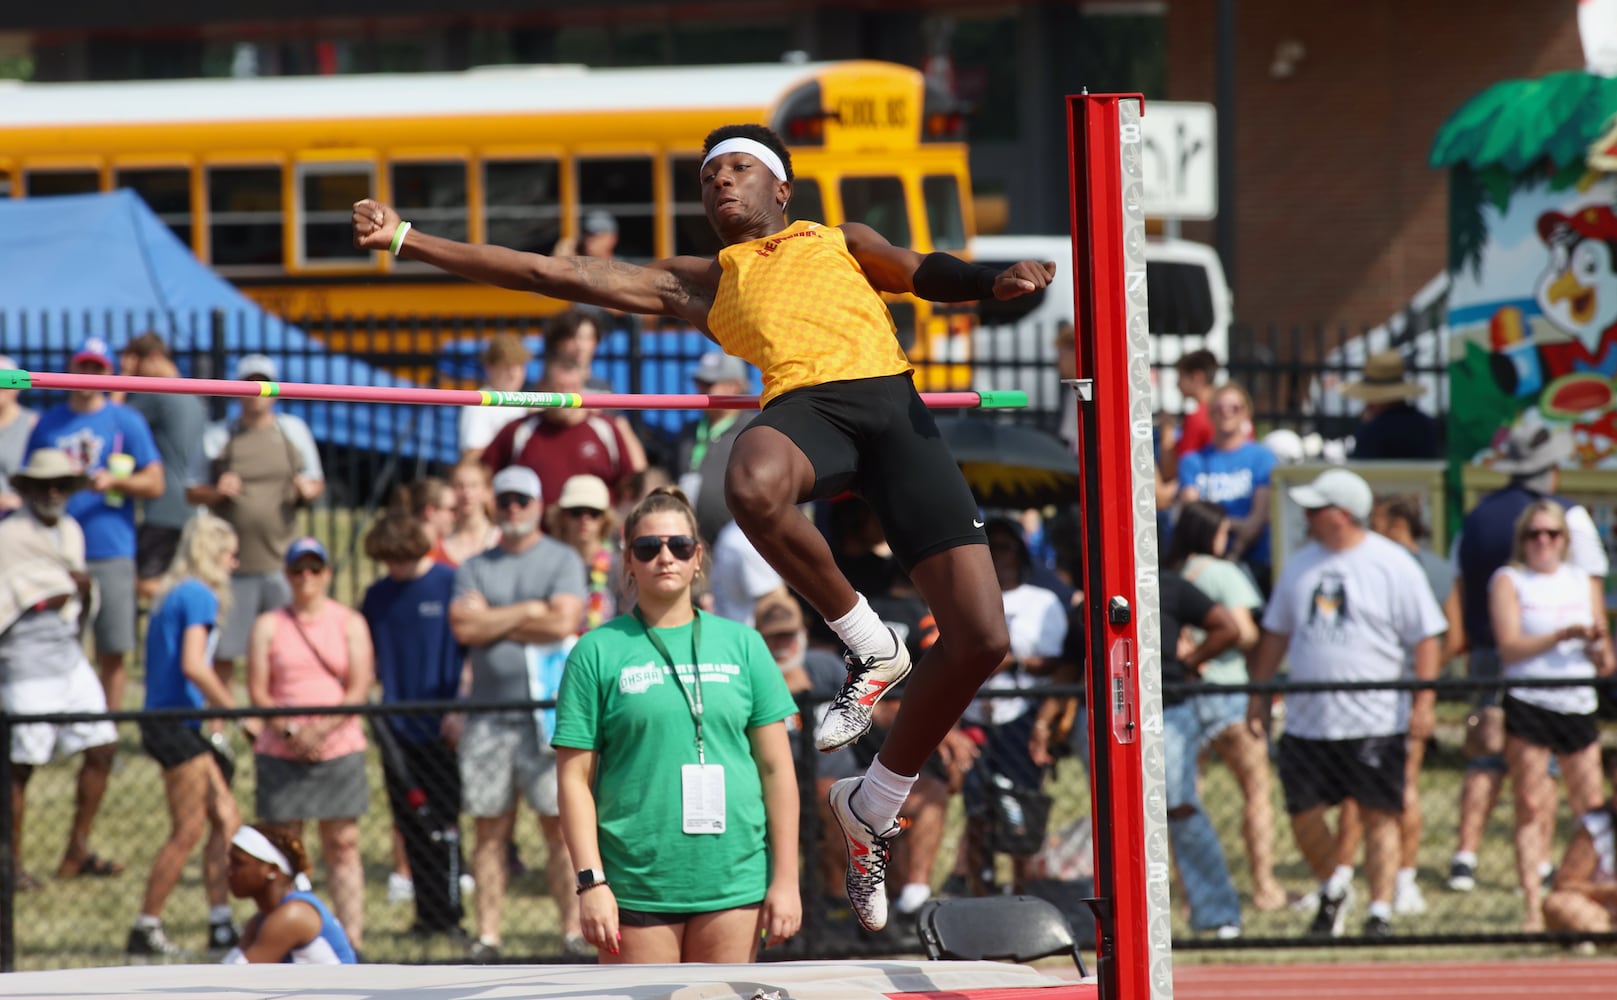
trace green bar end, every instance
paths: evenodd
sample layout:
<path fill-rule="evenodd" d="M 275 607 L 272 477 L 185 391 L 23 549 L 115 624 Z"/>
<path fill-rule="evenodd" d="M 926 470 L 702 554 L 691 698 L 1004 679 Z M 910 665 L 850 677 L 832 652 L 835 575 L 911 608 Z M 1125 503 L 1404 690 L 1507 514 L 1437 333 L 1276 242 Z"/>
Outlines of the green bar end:
<path fill-rule="evenodd" d="M 32 388 L 31 376 L 28 371 L 15 369 L 0 369 L 0 389 L 17 390 L 23 390 Z"/>
<path fill-rule="evenodd" d="M 1026 408 L 1029 404 L 1028 394 L 1024 391 L 1016 390 L 978 390 L 979 408 L 986 409 L 1019 409 Z"/>

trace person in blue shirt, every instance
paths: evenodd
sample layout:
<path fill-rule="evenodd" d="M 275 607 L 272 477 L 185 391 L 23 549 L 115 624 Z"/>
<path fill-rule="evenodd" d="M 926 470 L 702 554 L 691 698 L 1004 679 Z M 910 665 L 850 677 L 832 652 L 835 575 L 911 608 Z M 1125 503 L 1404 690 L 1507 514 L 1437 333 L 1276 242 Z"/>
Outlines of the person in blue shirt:
<path fill-rule="evenodd" d="M 82 526 L 85 536 L 87 569 L 99 593 L 99 608 L 93 625 L 97 666 L 110 710 L 123 709 L 126 655 L 136 647 L 136 529 L 133 500 L 162 497 L 166 484 L 160 455 L 147 422 L 136 410 L 110 402 L 102 391 L 70 390 L 66 399 L 43 412 L 31 432 L 26 451 L 55 447 L 68 453 L 90 478 L 89 487 L 70 498 L 66 512 Z M 104 340 L 91 338 L 71 357 L 70 371 L 75 374 L 106 375 L 113 371 L 112 352 Z"/>
<path fill-rule="evenodd" d="M 1227 551 L 1215 554 L 1246 565 L 1251 571 L 1261 591 L 1268 594 L 1271 564 L 1269 532 L 1270 478 L 1277 459 L 1269 449 L 1251 440 L 1252 402 L 1246 391 L 1235 383 L 1227 383 L 1215 390 L 1208 403 L 1213 430 L 1212 443 L 1181 457 L 1178 466 L 1179 491 L 1178 502 L 1181 506 L 1200 499 L 1221 505 L 1231 520 Z"/>
<path fill-rule="evenodd" d="M 271 827 L 244 825 L 231 838 L 228 857 L 228 881 L 231 894 L 238 898 L 253 899 L 259 911 L 244 926 L 240 943 L 223 958 L 224 964 L 275 963 L 308 964 L 356 964 L 359 958 L 340 922 L 322 900 L 311 891 L 308 878 L 309 862 L 299 837 Z"/>
<path fill-rule="evenodd" d="M 377 677 L 384 703 L 454 700 L 458 695 L 466 653 L 448 625 L 447 610 L 453 596 L 455 569 L 433 562 L 430 541 L 420 519 L 401 510 L 380 516 L 364 538 L 365 555 L 385 566 L 388 574 L 369 586 L 359 608 L 372 633 Z M 458 837 L 461 784 L 457 752 L 460 717 L 412 714 L 373 718 L 377 744 L 381 748 L 389 804 L 408 859 L 414 889 L 415 933 L 460 935 L 463 912 L 459 876 L 466 871 Z"/>
<path fill-rule="evenodd" d="M 191 853 L 208 831 L 203 860 L 203 880 L 209 903 L 209 949 L 221 952 L 234 946 L 238 939 L 229 908 L 225 872 L 228 838 L 240 821 L 237 805 L 197 718 L 143 720 L 140 725 L 143 748 L 160 764 L 171 826 L 170 835 L 154 857 L 139 915 L 129 933 L 127 951 L 131 958 L 178 958 L 185 952 L 163 934 L 161 913 Z M 184 526 L 176 557 L 161 582 L 146 634 L 146 709 L 235 707 L 234 696 L 213 670 L 212 654 L 219 620 L 228 607 L 231 572 L 236 563 L 237 538 L 228 522 L 201 511 Z"/>

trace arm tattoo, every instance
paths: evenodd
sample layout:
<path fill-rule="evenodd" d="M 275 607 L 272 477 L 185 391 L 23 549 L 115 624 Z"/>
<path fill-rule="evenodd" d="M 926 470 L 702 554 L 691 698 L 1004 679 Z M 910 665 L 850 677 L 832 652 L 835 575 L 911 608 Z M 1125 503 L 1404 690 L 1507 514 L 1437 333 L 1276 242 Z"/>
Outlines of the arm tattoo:
<path fill-rule="evenodd" d="M 617 280 L 644 270 L 636 265 L 620 261 L 580 256 L 566 258 L 571 263 L 578 281 L 584 287 L 594 289 L 608 289 L 616 286 Z"/>

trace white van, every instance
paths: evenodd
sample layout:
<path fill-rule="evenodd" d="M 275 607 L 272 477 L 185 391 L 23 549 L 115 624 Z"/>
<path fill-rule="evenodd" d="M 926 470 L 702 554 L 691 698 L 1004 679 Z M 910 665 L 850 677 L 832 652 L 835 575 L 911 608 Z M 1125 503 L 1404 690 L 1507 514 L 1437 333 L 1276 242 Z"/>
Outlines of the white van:
<path fill-rule="evenodd" d="M 1007 301 L 985 301 L 980 304 L 981 321 L 973 337 L 974 383 L 982 388 L 1023 390 L 1029 394 L 1032 409 L 1057 410 L 1060 396 L 1054 341 L 1059 324 L 1072 321 L 1074 307 L 1071 240 L 1067 236 L 1001 235 L 976 237 L 970 245 L 973 261 L 991 266 L 1007 266 L 1019 260 L 1054 260 L 1058 266 L 1054 282 L 1042 291 Z M 1154 410 L 1181 411 L 1181 402 L 1171 366 L 1185 353 L 1206 347 L 1225 365 L 1229 356 L 1229 333 L 1233 315 L 1232 295 L 1216 251 L 1205 244 L 1175 239 L 1152 239 L 1147 242 L 1147 282 Z"/>

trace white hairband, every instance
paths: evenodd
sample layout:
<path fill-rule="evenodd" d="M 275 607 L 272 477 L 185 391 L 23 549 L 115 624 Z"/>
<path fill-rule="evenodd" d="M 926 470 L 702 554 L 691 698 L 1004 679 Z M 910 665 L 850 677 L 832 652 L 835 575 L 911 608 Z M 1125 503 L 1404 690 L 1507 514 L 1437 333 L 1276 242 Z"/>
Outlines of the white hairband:
<path fill-rule="evenodd" d="M 742 152 L 749 154 L 767 166 L 779 181 L 789 181 L 784 165 L 778 155 L 767 146 L 753 139 L 742 137 L 732 137 L 715 144 L 702 161 L 702 169 L 714 158 L 725 153 Z"/>
<path fill-rule="evenodd" d="M 294 887 L 303 891 L 310 891 L 312 885 L 306 875 L 300 872 L 294 873 L 290 861 L 282 851 L 278 848 L 260 831 L 250 825 L 241 825 L 232 837 L 231 844 L 254 858 L 271 864 L 292 878 Z"/>

